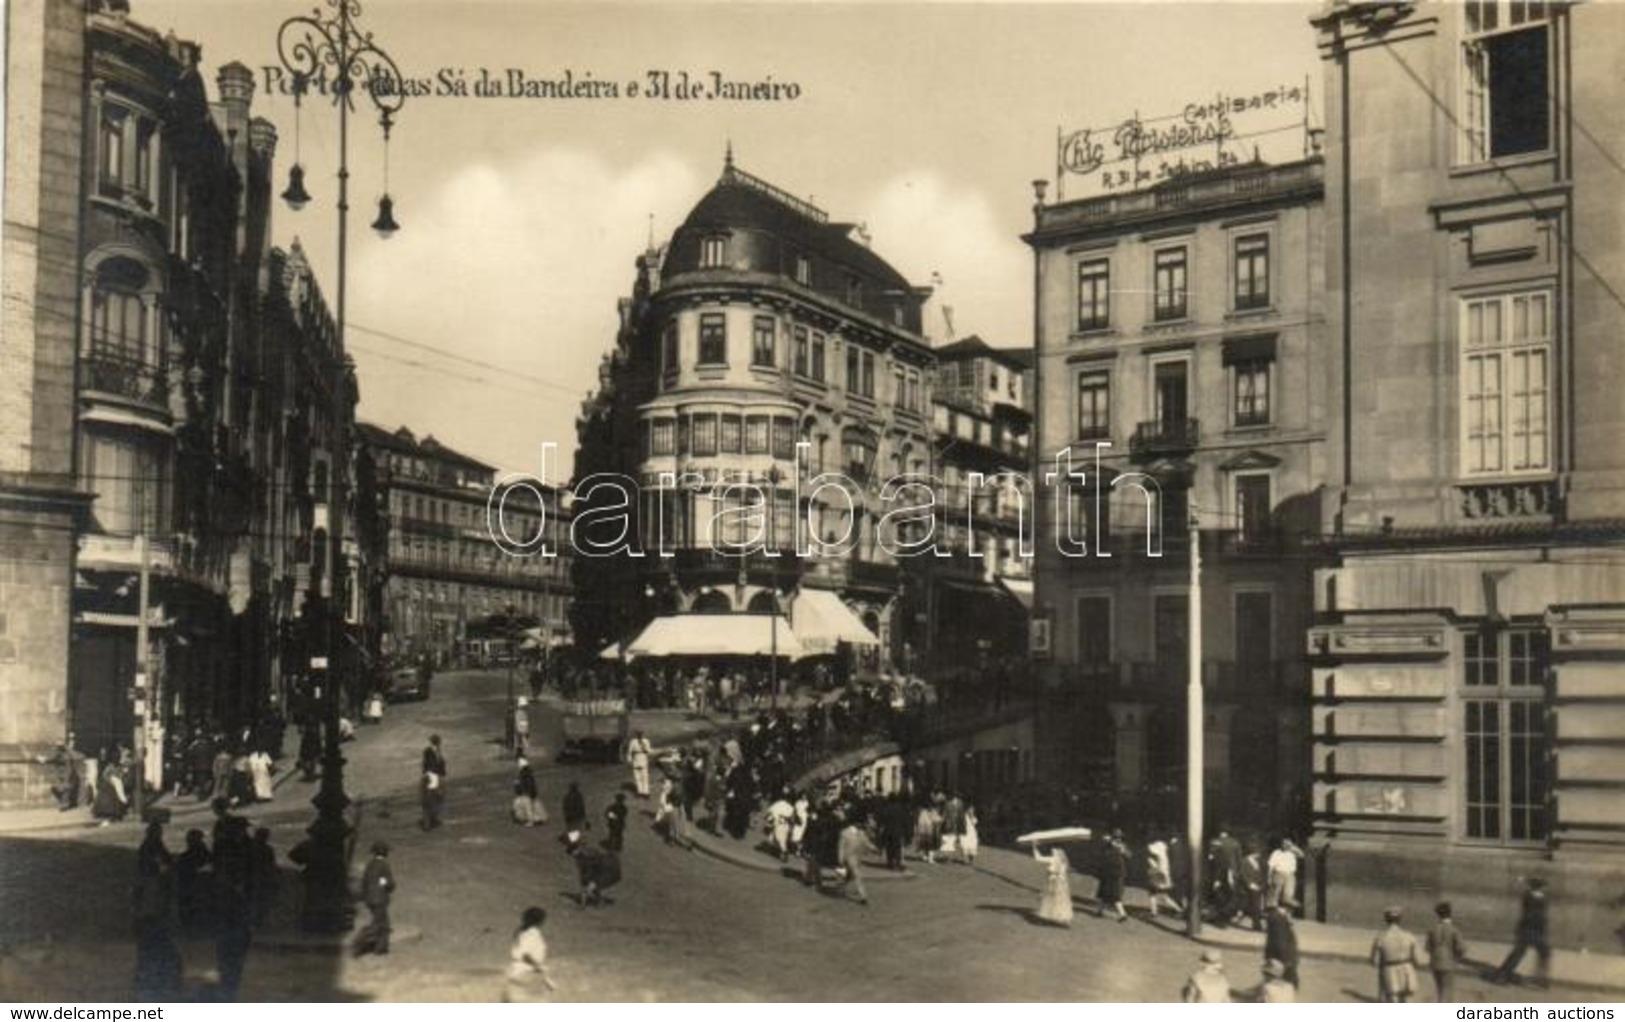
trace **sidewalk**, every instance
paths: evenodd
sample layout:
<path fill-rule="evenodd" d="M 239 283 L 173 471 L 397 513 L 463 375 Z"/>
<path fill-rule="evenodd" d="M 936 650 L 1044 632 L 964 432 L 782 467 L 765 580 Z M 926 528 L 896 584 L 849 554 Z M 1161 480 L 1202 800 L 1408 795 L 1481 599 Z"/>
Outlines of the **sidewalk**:
<path fill-rule="evenodd" d="M 1553 954 L 1549 977 L 1553 987 L 1600 993 L 1612 1000 L 1625 995 L 1625 956 L 1613 953 L 1592 953 L 1556 949 Z M 1294 926 L 1301 956 L 1368 963 L 1377 927 L 1365 929 L 1294 919 Z M 1029 857 L 1012 851 L 984 846 L 973 868 L 1030 891 L 1035 897 L 1040 894 L 1039 876 Z M 1193 942 L 1261 958 L 1264 933 L 1237 927 L 1223 927 L 1207 924 Z M 1184 918 L 1148 915 L 1144 890 L 1129 887 L 1125 901 L 1136 921 L 1186 939 Z M 1496 967 L 1511 950 L 1508 944 L 1467 935 L 1472 956 L 1466 964 L 1484 974 Z M 1093 879 L 1075 872 L 1072 880 L 1075 899 L 1085 900 L 1083 891 L 1093 892 Z M 1531 975 L 1535 959 L 1531 952 L 1520 969 L 1526 975 Z"/>
<path fill-rule="evenodd" d="M 23 834 L 92 832 L 101 829 L 100 822 L 92 816 L 90 808 L 84 806 L 69 810 L 46 807 L 0 811 L 0 836 Z M 212 808 L 209 800 L 197 801 L 195 796 L 176 796 L 161 792 L 148 803 L 148 808 L 161 807 L 170 810 L 172 823 L 212 816 Z M 286 808 L 286 804 L 273 801 L 236 807 L 236 814 L 253 818 L 258 812 Z M 297 767 L 291 766 L 276 773 L 272 780 L 273 793 L 278 792 L 298 774 Z M 124 827 L 140 827 L 132 810 L 121 824 L 109 824 L 108 830 Z"/>

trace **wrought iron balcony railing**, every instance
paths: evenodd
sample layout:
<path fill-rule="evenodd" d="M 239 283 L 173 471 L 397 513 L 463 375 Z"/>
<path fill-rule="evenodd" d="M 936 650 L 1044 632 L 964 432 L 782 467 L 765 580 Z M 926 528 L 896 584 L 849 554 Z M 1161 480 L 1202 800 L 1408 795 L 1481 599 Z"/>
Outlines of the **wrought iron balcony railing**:
<path fill-rule="evenodd" d="M 1199 420 L 1193 418 L 1145 420 L 1138 424 L 1130 442 L 1131 456 L 1154 456 L 1189 452 L 1198 446 L 1200 438 Z"/>
<path fill-rule="evenodd" d="M 113 350 L 93 347 L 82 362 L 85 370 L 84 389 L 111 394 L 156 406 L 168 406 L 169 384 L 164 368 Z"/>

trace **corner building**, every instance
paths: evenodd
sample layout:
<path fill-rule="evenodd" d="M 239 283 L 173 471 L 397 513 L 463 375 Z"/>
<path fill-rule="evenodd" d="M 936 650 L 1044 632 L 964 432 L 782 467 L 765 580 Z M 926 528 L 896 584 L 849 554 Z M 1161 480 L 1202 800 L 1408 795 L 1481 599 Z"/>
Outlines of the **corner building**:
<path fill-rule="evenodd" d="M 869 247 L 861 227 L 831 222 L 825 212 L 736 167 L 730 154 L 719 181 L 696 205 L 665 247 L 642 255 L 634 295 L 622 302 L 620 337 L 601 368 L 600 389 L 586 404 L 578 428 L 577 484 L 594 471 L 620 471 L 637 481 L 643 559 L 578 557 L 576 639 L 604 643 L 631 636 L 642 623 L 659 614 L 765 612 L 789 607 L 792 621 L 804 613 L 868 641 L 856 643 L 871 666 L 898 652 L 892 624 L 902 591 L 899 567 L 879 542 L 879 483 L 894 474 L 928 471 L 931 460 L 929 373 L 934 359 L 921 333 L 921 308 L 929 290 L 915 288 Z M 826 542 L 851 536 L 850 554 L 798 559 L 797 536 L 810 534 Z M 824 471 L 846 475 L 852 507 L 832 490 L 816 493 L 811 479 Z M 757 553 L 733 553 L 754 538 L 763 539 Z M 797 444 L 807 444 L 797 485 Z"/>
<path fill-rule="evenodd" d="M 1314 830 L 1324 869 L 1326 916 L 1365 925 L 1396 895 L 1413 890 L 1471 905 L 1474 928 L 1493 933 L 1514 923 L 1519 879 L 1538 874 L 1550 882 L 1554 942 L 1599 949 L 1612 945 L 1617 914 L 1606 909 L 1625 864 L 1625 404 L 1619 397 L 1625 268 L 1625 186 L 1617 156 L 1624 151 L 1625 9 L 1613 4 L 1476 3 L 1329 5 L 1317 20 L 1327 99 L 1327 315 L 1337 353 L 1327 531 L 1337 560 L 1315 573 L 1313 630 Z"/>
<path fill-rule="evenodd" d="M 1326 449 L 1325 325 L 1323 305 L 1323 164 L 1314 157 L 1280 165 L 1253 163 L 1173 179 L 1153 187 L 1036 206 L 1032 233 L 1037 291 L 1035 617 L 1055 707 L 1043 717 L 1053 727 L 1040 744 L 1045 770 L 1090 793 L 1090 812 L 1131 823 L 1177 828 L 1183 819 L 1191 520 L 1197 521 L 1201 540 L 1205 771 L 1209 824 L 1267 835 L 1300 831 L 1308 790 L 1305 631 Z M 1055 461 L 1070 448 L 1071 470 Z"/>

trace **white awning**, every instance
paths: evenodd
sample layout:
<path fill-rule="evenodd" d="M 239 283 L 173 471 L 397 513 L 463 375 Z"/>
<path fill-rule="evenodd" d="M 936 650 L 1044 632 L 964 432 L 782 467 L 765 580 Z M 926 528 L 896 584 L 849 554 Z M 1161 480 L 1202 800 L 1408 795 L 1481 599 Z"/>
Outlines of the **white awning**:
<path fill-rule="evenodd" d="M 839 642 L 843 641 L 856 646 L 878 647 L 880 641 L 840 599 L 833 591 L 804 588 L 796 598 L 791 610 L 791 622 L 804 647 L 812 654 L 834 653 Z"/>
<path fill-rule="evenodd" d="M 626 644 L 625 653 L 628 658 L 674 656 L 776 656 L 795 660 L 808 655 L 790 623 L 780 616 L 748 614 L 690 615 L 656 617 L 635 639 Z M 612 644 L 599 655 L 604 659 L 618 659 L 621 654 L 620 645 Z"/>
<path fill-rule="evenodd" d="M 1034 586 L 1032 581 L 1027 580 L 1002 577 L 998 580 L 1006 590 L 1022 604 L 1023 608 L 1030 613 L 1032 609 L 1034 600 Z"/>

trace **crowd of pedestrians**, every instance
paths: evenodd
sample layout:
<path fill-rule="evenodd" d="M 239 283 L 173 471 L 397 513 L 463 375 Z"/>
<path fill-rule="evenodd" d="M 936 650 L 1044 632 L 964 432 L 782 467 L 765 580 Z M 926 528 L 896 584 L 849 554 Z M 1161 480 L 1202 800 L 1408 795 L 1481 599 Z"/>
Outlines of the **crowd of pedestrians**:
<path fill-rule="evenodd" d="M 213 994 L 223 1001 L 237 997 L 254 931 L 272 923 L 279 898 L 280 875 L 269 831 L 263 827 L 250 832 L 248 821 L 231 813 L 228 804 L 216 801 L 212 834 L 193 828 L 186 833 L 184 848 L 176 855 L 165 844 L 163 823 L 150 821 L 138 851 L 133 900 L 137 956 L 134 989 L 137 1000 L 176 1001 L 182 993 L 182 958 L 176 937 L 210 938 L 214 944 L 218 981 Z"/>

